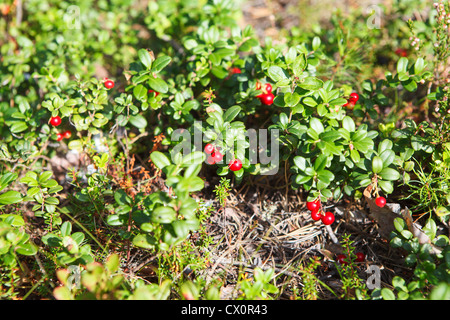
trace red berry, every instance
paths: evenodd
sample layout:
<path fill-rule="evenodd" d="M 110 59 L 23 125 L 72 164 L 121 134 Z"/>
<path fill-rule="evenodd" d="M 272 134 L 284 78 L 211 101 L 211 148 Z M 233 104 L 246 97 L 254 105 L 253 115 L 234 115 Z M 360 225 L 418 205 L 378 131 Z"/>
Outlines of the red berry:
<path fill-rule="evenodd" d="M 359 99 L 359 95 L 356 93 L 351 93 L 349 99 L 351 102 L 355 102 L 356 103 Z"/>
<path fill-rule="evenodd" d="M 242 162 L 238 159 L 233 159 L 235 160 L 231 160 L 229 164 L 229 169 L 232 171 L 239 171 L 242 167 Z"/>
<path fill-rule="evenodd" d="M 104 82 L 104 86 L 108 89 L 109 89 L 113 88 L 115 84 L 113 80 L 108 79 Z"/>
<path fill-rule="evenodd" d="M 380 207 L 381 208 L 385 206 L 386 204 L 386 199 L 384 197 L 380 196 L 381 197 L 377 197 L 375 201 L 376 205 Z"/>
<path fill-rule="evenodd" d="M 347 256 L 343 254 L 339 254 L 338 256 L 337 254 L 337 262 L 343 265 L 347 265 L 346 257 Z"/>
<path fill-rule="evenodd" d="M 151 89 L 150 90 L 149 88 L 148 93 L 155 93 L 155 97 L 157 97 L 159 94 L 160 93 Z"/>
<path fill-rule="evenodd" d="M 242 71 L 238 68 L 237 67 L 233 67 L 231 71 L 232 74 L 240 74 L 241 72 Z"/>
<path fill-rule="evenodd" d="M 265 88 L 266 93 L 271 93 L 272 91 L 272 85 L 270 83 L 266 83 Z"/>
<path fill-rule="evenodd" d="M 68 130 L 63 133 L 64 138 L 69 139 L 71 136 L 71 131 Z"/>
<path fill-rule="evenodd" d="M 261 102 L 266 105 L 272 105 L 274 98 L 274 97 L 273 93 L 269 92 L 270 93 L 263 94 L 259 96 Z"/>
<path fill-rule="evenodd" d="M 356 255 L 356 261 L 359 262 L 364 262 L 365 258 L 365 254 L 361 252 L 357 252 Z"/>
<path fill-rule="evenodd" d="M 258 82 L 257 81 L 255 89 L 258 90 L 262 89 L 261 88 L 261 84 L 262 83 Z"/>
<path fill-rule="evenodd" d="M 326 225 L 330 225 L 335 221 L 335 217 L 333 213 L 331 212 L 326 212 L 321 218 L 322 222 Z"/>
<path fill-rule="evenodd" d="M 205 145 L 204 151 L 205 153 L 210 154 L 214 151 L 214 147 L 213 145 L 208 143 L 208 144 Z"/>
<path fill-rule="evenodd" d="M 55 140 L 60 141 L 64 138 L 64 135 L 60 133 L 57 133 L 57 139 Z"/>
<path fill-rule="evenodd" d="M 61 118 L 58 116 L 54 116 L 56 117 L 51 117 L 50 122 L 51 125 L 54 126 L 59 126 L 61 123 Z"/>
<path fill-rule="evenodd" d="M 311 212 L 311 218 L 315 221 L 317 221 L 321 220 L 322 215 L 320 211 L 321 210 L 314 210 L 312 211 Z"/>
<path fill-rule="evenodd" d="M 355 105 L 355 101 L 351 100 L 348 100 L 348 102 L 342 106 L 345 107 L 351 110 L 353 110 L 353 109 Z"/>
<path fill-rule="evenodd" d="M 211 155 L 207 157 L 207 163 L 211 165 L 215 164 L 215 160 L 214 159 Z"/>
<path fill-rule="evenodd" d="M 223 159 L 223 154 L 222 154 L 218 151 L 216 151 L 212 153 L 211 156 L 217 164 L 219 162 Z"/>
<path fill-rule="evenodd" d="M 400 48 L 396 50 L 395 53 L 396 54 L 399 56 L 404 57 L 408 56 L 407 55 L 407 51 L 405 49 L 401 48 Z"/>
<path fill-rule="evenodd" d="M 320 201 L 318 200 L 314 200 L 316 201 L 309 202 L 308 201 L 306 205 L 308 210 L 313 211 L 318 211 L 318 210 L 320 207 Z"/>

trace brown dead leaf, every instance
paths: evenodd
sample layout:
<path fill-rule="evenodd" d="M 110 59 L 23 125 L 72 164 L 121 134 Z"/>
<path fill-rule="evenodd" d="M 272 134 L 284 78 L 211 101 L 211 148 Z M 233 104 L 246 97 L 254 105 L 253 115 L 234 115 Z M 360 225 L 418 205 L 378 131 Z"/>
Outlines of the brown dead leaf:
<path fill-rule="evenodd" d="M 253 8 L 251 12 L 252 18 L 255 19 L 265 18 L 270 16 L 271 14 L 272 16 L 272 12 L 269 8 L 265 7 L 262 7 L 258 8 Z"/>
<path fill-rule="evenodd" d="M 375 202 L 375 199 L 371 197 L 371 191 L 372 189 L 370 185 L 364 190 L 364 196 L 367 203 L 369 207 L 369 217 L 374 220 L 377 224 L 379 228 L 379 232 L 382 237 L 386 239 L 390 239 L 389 238 L 391 231 L 394 231 L 394 222 L 393 224 L 395 218 L 399 217 L 399 215 L 395 213 L 391 210 L 389 206 L 386 206 L 382 208 L 378 207 Z"/>

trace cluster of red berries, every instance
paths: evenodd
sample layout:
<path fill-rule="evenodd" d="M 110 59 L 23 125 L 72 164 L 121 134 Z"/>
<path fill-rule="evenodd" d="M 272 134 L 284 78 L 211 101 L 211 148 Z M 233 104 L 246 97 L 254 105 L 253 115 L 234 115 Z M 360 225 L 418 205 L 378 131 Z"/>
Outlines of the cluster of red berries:
<path fill-rule="evenodd" d="M 346 255 L 342 254 L 338 254 L 340 255 L 337 255 L 337 262 L 341 264 L 342 265 L 347 265 L 348 263 Z M 355 261 L 358 262 L 364 262 L 365 258 L 365 254 L 361 252 L 357 252 Z"/>
<path fill-rule="evenodd" d="M 272 92 L 272 86 L 270 83 L 266 83 L 263 88 L 261 82 L 257 82 L 256 85 L 256 90 L 261 90 L 264 92 L 256 97 L 260 99 L 260 100 L 262 104 L 267 105 L 272 105 L 275 97 L 273 93 Z M 230 69 L 229 75 L 226 79 L 230 77 L 234 74 L 240 74 L 241 70 L 237 67 L 234 67 Z"/>
<path fill-rule="evenodd" d="M 57 133 L 57 141 L 60 141 L 65 138 L 68 139 L 71 137 L 71 131 L 67 130 L 62 133 Z"/>
<path fill-rule="evenodd" d="M 218 163 L 223 160 L 223 155 L 218 148 L 209 143 L 205 146 L 204 151 L 205 153 L 210 155 L 207 158 L 207 163 L 211 165 Z"/>
<path fill-rule="evenodd" d="M 352 110 L 356 104 L 359 99 L 359 95 L 356 93 L 351 93 L 349 97 L 349 99 L 347 99 L 347 103 L 343 105 L 343 106 L 348 108 Z"/>
<path fill-rule="evenodd" d="M 406 49 L 401 48 L 397 48 L 399 49 L 396 49 L 395 54 L 401 57 L 407 57 L 408 53 Z"/>
<path fill-rule="evenodd" d="M 272 86 L 270 83 L 266 83 L 262 89 L 262 83 L 257 82 L 256 87 L 257 90 L 261 90 L 264 92 L 263 93 L 257 96 L 260 100 L 262 104 L 267 105 L 272 105 L 273 102 L 275 97 L 273 93 L 272 92 Z"/>
<path fill-rule="evenodd" d="M 219 148 L 209 143 L 207 144 L 206 144 L 204 148 L 204 152 L 209 155 L 207 158 L 207 163 L 211 165 L 218 163 L 223 160 L 223 155 L 220 151 Z M 242 161 L 238 159 L 235 159 L 231 160 L 228 166 L 231 171 L 239 171 L 242 167 Z"/>
<path fill-rule="evenodd" d="M 108 89 L 112 89 L 115 85 L 114 81 L 110 79 L 106 78 L 103 79 L 104 83 L 104 86 Z"/>
<path fill-rule="evenodd" d="M 328 211 L 329 212 L 324 212 L 321 208 L 321 203 L 319 199 L 315 199 L 317 200 L 311 202 L 307 202 L 307 209 L 311 211 L 311 217 L 314 221 L 318 221 L 321 220 L 323 224 L 328 225 L 330 225 L 335 221 L 335 217 L 333 213 Z"/>
<path fill-rule="evenodd" d="M 65 138 L 68 139 L 71 137 L 71 131 L 68 130 L 62 133 L 57 133 L 57 141 L 60 141 Z M 62 121 L 60 117 L 58 116 L 54 116 L 56 117 L 51 117 L 49 122 L 52 126 L 56 127 L 60 125 Z"/>
<path fill-rule="evenodd" d="M 386 204 L 386 199 L 384 197 L 380 196 L 376 198 L 375 201 L 376 205 L 381 208 L 385 206 Z"/>

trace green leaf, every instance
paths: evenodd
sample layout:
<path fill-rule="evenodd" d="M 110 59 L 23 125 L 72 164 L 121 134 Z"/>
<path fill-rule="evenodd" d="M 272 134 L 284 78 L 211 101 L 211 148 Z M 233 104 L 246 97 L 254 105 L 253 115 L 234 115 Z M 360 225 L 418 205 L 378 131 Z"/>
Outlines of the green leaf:
<path fill-rule="evenodd" d="M 225 122 L 229 122 L 233 121 L 236 116 L 240 113 L 241 109 L 241 107 L 237 106 L 232 106 L 231 108 L 227 109 L 228 110 L 224 113 L 223 120 Z"/>
<path fill-rule="evenodd" d="M 398 74 L 398 79 L 401 81 L 408 81 L 410 79 L 410 75 L 409 74 L 405 72 L 402 72 Z"/>
<path fill-rule="evenodd" d="M 350 151 L 350 155 L 352 160 L 354 163 L 358 163 L 360 160 L 360 155 L 358 151 L 354 149 Z"/>
<path fill-rule="evenodd" d="M 410 79 L 406 81 L 402 81 L 401 83 L 405 89 L 409 91 L 410 92 L 414 92 L 417 88 L 417 84 L 415 80 L 411 78 Z"/>
<path fill-rule="evenodd" d="M 384 300 L 395 300 L 395 295 L 391 290 L 387 288 L 383 288 L 382 290 L 381 288 L 381 296 L 382 296 Z"/>
<path fill-rule="evenodd" d="M 132 77 L 132 83 L 137 85 L 144 81 L 148 80 L 150 77 L 151 76 L 147 74 L 143 74 L 141 75 L 137 75 Z M 120 104 L 124 104 L 124 99 L 119 97 L 117 99 L 116 97 L 116 102 L 120 102 Z"/>
<path fill-rule="evenodd" d="M 435 221 L 434 220 L 430 218 L 425 225 L 423 229 L 423 230 L 428 237 L 429 237 L 431 241 L 435 238 L 437 230 L 437 226 Z"/>
<path fill-rule="evenodd" d="M 206 155 L 202 152 L 200 151 L 196 151 L 191 153 L 190 153 L 183 157 L 182 161 L 182 165 L 185 166 L 189 166 L 195 164 L 201 164 L 206 159 Z"/>
<path fill-rule="evenodd" d="M 400 174 L 397 170 L 390 168 L 384 168 L 379 174 L 382 178 L 383 180 L 394 181 L 399 179 L 400 178 Z"/>
<path fill-rule="evenodd" d="M 328 157 L 326 155 L 322 154 L 318 156 L 314 163 L 314 168 L 316 172 L 323 170 L 326 166 Z"/>
<path fill-rule="evenodd" d="M 324 84 L 323 81 L 315 77 L 308 77 L 298 84 L 299 86 L 300 87 L 306 90 L 312 90 L 310 91 L 317 90 L 323 87 Z"/>
<path fill-rule="evenodd" d="M 76 150 L 80 152 L 83 150 L 83 145 L 81 140 L 73 140 L 69 142 L 68 147 L 71 150 Z"/>
<path fill-rule="evenodd" d="M 405 57 L 401 57 L 398 62 L 397 65 L 397 72 L 399 73 L 406 72 L 407 70 L 408 63 L 408 59 Z"/>
<path fill-rule="evenodd" d="M 317 102 L 311 97 L 307 97 L 303 99 L 302 103 L 306 105 L 311 107 L 315 107 L 317 104 Z"/>
<path fill-rule="evenodd" d="M 390 150 L 385 150 L 380 154 L 380 158 L 382 158 L 383 162 L 383 166 L 386 167 L 387 167 L 394 162 L 395 158 L 395 154 L 394 151 Z"/>
<path fill-rule="evenodd" d="M 383 160 L 378 156 L 374 156 L 374 158 L 372 160 L 372 169 L 373 173 L 380 173 L 383 168 Z"/>
<path fill-rule="evenodd" d="M 133 94 L 136 99 L 140 101 L 144 101 L 147 99 L 147 95 L 148 91 L 143 85 L 140 84 L 133 88 Z"/>
<path fill-rule="evenodd" d="M 114 214 L 112 214 L 107 216 L 106 221 L 110 226 L 119 226 L 124 225 L 123 219 L 120 215 Z"/>
<path fill-rule="evenodd" d="M 162 223 L 164 224 L 173 222 L 176 218 L 176 213 L 174 209 L 170 207 L 163 206 L 159 206 L 161 207 L 155 208 L 151 214 L 151 218 L 152 222 L 158 223 Z"/>
<path fill-rule="evenodd" d="M 42 173 L 41 173 L 38 180 L 41 185 L 43 183 L 50 179 L 53 174 L 51 171 L 46 171 Z"/>
<path fill-rule="evenodd" d="M 168 65 L 171 61 L 172 60 L 171 57 L 167 56 L 159 56 L 153 63 L 152 68 L 152 72 L 157 73 L 158 73 Z"/>
<path fill-rule="evenodd" d="M 414 73 L 417 75 L 421 74 L 425 66 L 425 63 L 423 58 L 421 57 L 419 57 L 416 61 L 414 65 Z"/>
<path fill-rule="evenodd" d="M 162 169 L 167 166 L 171 164 L 171 163 L 167 156 L 163 154 L 164 153 L 157 151 L 155 151 L 151 153 L 150 157 L 152 161 L 155 165 L 157 167 L 160 169 Z"/>
<path fill-rule="evenodd" d="M 204 188 L 204 182 L 200 177 L 194 176 L 189 176 L 191 177 L 187 177 L 180 179 L 180 180 L 176 187 L 178 189 L 177 190 L 189 192 L 194 192 L 199 191 Z M 242 171 L 243 173 L 243 169 L 241 169 Z"/>
<path fill-rule="evenodd" d="M 310 127 L 315 130 L 316 133 L 320 135 L 324 130 L 324 127 L 322 123 L 319 119 L 315 118 L 311 118 L 310 123 Z"/>
<path fill-rule="evenodd" d="M 31 256 L 36 254 L 37 252 L 37 247 L 34 245 L 30 243 L 23 243 L 25 244 L 20 244 L 15 247 L 15 252 L 16 252 L 22 255 Z"/>
<path fill-rule="evenodd" d="M 26 122 L 22 121 L 14 121 L 10 127 L 10 131 L 13 133 L 17 133 L 22 132 L 28 129 L 28 126 Z"/>
<path fill-rule="evenodd" d="M 399 232 L 401 232 L 405 229 L 406 225 L 405 221 L 402 218 L 398 217 L 394 219 L 394 225 L 395 229 Z"/>
<path fill-rule="evenodd" d="M 162 79 L 160 78 L 156 78 L 150 77 L 148 81 L 148 83 L 151 88 L 152 89 L 160 93 L 167 93 L 168 91 L 168 86 L 166 82 Z"/>
<path fill-rule="evenodd" d="M 70 235 L 72 231 L 72 226 L 70 222 L 69 221 L 65 221 L 61 226 L 60 232 L 62 237 L 69 236 L 71 236 Z"/>
<path fill-rule="evenodd" d="M 306 55 L 303 53 L 301 54 L 295 58 L 293 65 L 293 70 L 295 75 L 298 76 L 302 74 L 306 68 L 307 66 L 307 62 Z"/>
<path fill-rule="evenodd" d="M 379 144 L 378 148 L 378 152 L 380 155 L 383 151 L 388 150 L 392 150 L 393 144 L 393 142 L 392 141 L 388 139 L 385 139 Z"/>
<path fill-rule="evenodd" d="M 150 69 L 152 65 L 153 60 L 149 52 L 145 49 L 140 49 L 138 52 L 138 56 L 141 63 L 148 69 Z"/>
<path fill-rule="evenodd" d="M 113 254 L 111 255 L 110 255 L 105 263 L 106 268 L 110 271 L 114 273 L 115 272 L 118 270 L 120 264 L 120 260 L 118 254 Z"/>
<path fill-rule="evenodd" d="M 353 120 L 353 119 L 348 116 L 345 116 L 342 121 L 343 128 L 350 132 L 354 132 L 355 130 L 355 124 Z"/>
<path fill-rule="evenodd" d="M 17 203 L 21 201 L 22 201 L 22 196 L 20 192 L 11 190 L 1 194 L 0 195 L 0 205 L 7 205 Z"/>
<path fill-rule="evenodd" d="M 305 158 L 300 156 L 295 156 L 293 160 L 295 165 L 301 170 L 304 171 L 306 168 L 306 160 Z"/>
<path fill-rule="evenodd" d="M 321 41 L 319 37 L 317 36 L 316 35 L 313 39 L 312 44 L 312 49 L 315 51 L 320 47 L 321 43 Z"/>
<path fill-rule="evenodd" d="M 147 125 L 147 121 L 142 115 L 138 114 L 137 115 L 131 116 L 130 115 L 129 121 L 132 125 L 139 129 L 145 129 Z"/>
<path fill-rule="evenodd" d="M 172 223 L 172 226 L 174 230 L 177 237 L 181 238 L 185 238 L 188 234 L 190 230 L 189 225 L 185 220 L 177 220 Z"/>
<path fill-rule="evenodd" d="M 445 217 L 445 216 L 450 214 L 450 209 L 449 211 L 446 207 L 442 206 L 440 206 L 435 209 L 435 211 L 437 216 L 441 217 Z"/>
<path fill-rule="evenodd" d="M 287 107 L 293 107 L 297 105 L 299 103 L 300 99 L 300 95 L 294 92 L 294 93 L 287 92 L 284 96 L 284 101 Z"/>
<path fill-rule="evenodd" d="M 391 194 L 393 191 L 393 186 L 392 182 L 383 180 L 379 180 L 378 183 L 382 190 L 388 194 Z"/>
<path fill-rule="evenodd" d="M 295 179 L 295 182 L 300 185 L 304 184 L 311 180 L 312 178 L 311 176 L 297 175 Z"/>
<path fill-rule="evenodd" d="M 335 177 L 333 173 L 331 171 L 327 170 L 323 170 L 319 172 L 317 172 L 319 180 L 324 182 L 327 184 L 331 183 L 331 181 L 333 181 Z"/>
<path fill-rule="evenodd" d="M 286 113 L 281 113 L 280 116 L 280 123 L 282 124 L 283 128 L 287 128 L 287 127 L 289 123 L 289 118 Z"/>
<path fill-rule="evenodd" d="M 155 238 L 147 234 L 137 234 L 133 239 L 133 244 L 138 247 L 146 249 L 154 249 L 156 245 L 157 242 Z"/>
<path fill-rule="evenodd" d="M 18 176 L 17 173 L 9 172 L 7 172 L 3 174 L 0 179 L 0 190 L 2 190 L 8 186 L 12 181 L 16 180 Z"/>
<path fill-rule="evenodd" d="M 114 198 L 116 203 L 122 206 L 123 205 L 131 204 L 132 202 L 132 201 L 131 197 L 127 195 L 125 191 L 122 189 L 118 189 L 114 194 Z"/>
<path fill-rule="evenodd" d="M 450 300 L 450 286 L 448 283 L 442 282 L 440 283 L 434 287 L 430 295 L 430 300 L 443 300 L 447 301 Z"/>
<path fill-rule="evenodd" d="M 271 79 L 276 82 L 286 79 L 287 79 L 287 77 L 282 68 L 278 66 L 270 66 L 268 70 L 268 74 Z"/>
<path fill-rule="evenodd" d="M 406 284 L 404 279 L 398 276 L 395 276 L 392 280 L 392 286 L 398 291 L 408 291 Z"/>

